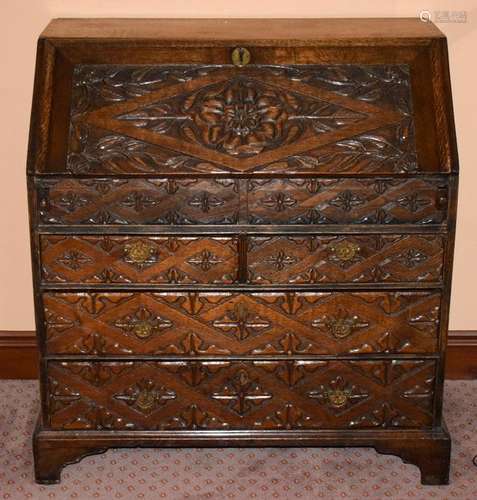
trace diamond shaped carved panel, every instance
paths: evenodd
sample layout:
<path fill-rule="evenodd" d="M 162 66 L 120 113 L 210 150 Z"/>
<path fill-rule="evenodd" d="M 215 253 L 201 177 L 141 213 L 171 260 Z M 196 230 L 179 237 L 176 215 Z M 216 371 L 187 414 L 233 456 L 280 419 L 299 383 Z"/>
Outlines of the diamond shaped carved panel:
<path fill-rule="evenodd" d="M 204 173 L 269 171 L 308 172 L 408 172 L 417 170 L 408 66 L 402 65 L 361 66 L 357 65 L 251 66 L 238 69 L 230 66 L 143 66 L 79 65 L 74 70 L 70 137 L 68 150 L 67 169 L 75 173 L 104 173 L 119 172 L 142 173 Z"/>
<path fill-rule="evenodd" d="M 295 358 L 324 354 L 404 354 L 436 352 L 439 327 L 440 294 L 434 291 L 406 292 L 259 292 L 253 293 L 197 292 L 117 293 L 108 292 L 88 293 L 48 293 L 43 295 L 48 353 L 55 354 L 97 355 L 119 355 L 142 354 L 181 357 L 243 355 L 247 356 L 286 357 L 290 359 L 282 376 L 292 385 L 317 364 L 309 361 L 298 363 Z"/>
<path fill-rule="evenodd" d="M 262 236 L 250 238 L 248 258 L 248 281 L 253 284 L 269 284 L 288 283 L 297 285 L 304 284 L 331 283 L 396 283 L 429 282 L 440 283 L 442 279 L 444 252 L 444 238 L 439 235 L 394 234 L 372 235 L 308 236 Z"/>
<path fill-rule="evenodd" d="M 203 369 L 204 376 L 193 387 L 184 379 L 175 375 L 179 365 L 188 366 L 208 362 L 76 362 L 61 361 L 50 362 L 48 368 L 48 425 L 53 429 L 89 430 L 94 429 L 135 429 L 166 430 L 189 429 L 251 429 L 402 428 L 414 428 L 429 427 L 432 423 L 432 406 L 434 399 L 433 381 L 435 376 L 435 360 L 393 361 L 388 360 L 362 362 L 382 365 L 393 375 L 389 383 L 379 384 L 359 369 L 362 361 L 324 361 L 319 368 L 308 372 L 295 386 L 290 387 L 263 363 L 250 361 L 233 361 L 221 363 L 212 370 Z M 84 374 L 100 371 L 110 375 L 99 388 Z M 276 362 L 278 369 L 285 362 Z"/>
<path fill-rule="evenodd" d="M 233 237 L 161 236 L 139 237 L 117 236 L 62 236 L 50 235 L 41 237 L 42 267 L 43 281 L 49 283 L 141 283 L 186 284 L 207 283 L 230 284 L 235 282 L 238 268 L 238 256 L 237 239 Z"/>

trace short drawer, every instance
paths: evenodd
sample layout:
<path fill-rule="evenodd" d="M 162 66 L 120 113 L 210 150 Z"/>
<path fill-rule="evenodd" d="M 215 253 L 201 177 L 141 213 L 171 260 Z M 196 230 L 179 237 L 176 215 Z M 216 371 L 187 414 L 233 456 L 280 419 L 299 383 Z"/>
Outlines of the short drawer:
<path fill-rule="evenodd" d="M 238 355 L 263 357 L 385 353 L 432 353 L 437 351 L 439 333 L 440 293 L 436 291 L 417 291 L 333 292 L 264 292 L 258 293 L 192 292 L 128 293 L 124 292 L 72 293 L 51 292 L 43 294 L 47 352 L 51 354 L 84 355 L 127 355 L 142 354 L 172 357 L 225 356 Z"/>
<path fill-rule="evenodd" d="M 42 279 L 45 283 L 99 284 L 104 283 L 147 283 L 170 284 L 229 284 L 236 282 L 238 266 L 238 254 L 237 239 L 233 237 L 163 236 L 75 236 L 44 235 L 41 237 Z"/>
<path fill-rule="evenodd" d="M 136 178 L 130 179 L 62 179 L 37 179 L 37 207 L 39 223 L 47 225 L 118 225 L 133 224 L 156 225 L 214 225 L 247 224 L 290 225 L 339 224 L 375 224 L 382 225 L 405 224 L 443 224 L 447 220 L 448 182 L 442 178 L 352 178 L 264 179 L 200 178 L 178 179 L 169 178 L 155 179 Z"/>
<path fill-rule="evenodd" d="M 48 362 L 48 412 L 45 424 L 55 430 L 119 430 L 123 429 L 170 430 L 219 430 L 242 429 L 268 430 L 279 429 L 316 429 L 419 428 L 431 426 L 436 366 L 435 360 L 287 361 L 221 361 L 128 362 Z M 288 379 L 287 373 L 295 371 L 298 375 L 292 380 Z"/>
<path fill-rule="evenodd" d="M 381 283 L 442 282 L 444 247 L 444 237 L 440 235 L 408 234 L 369 234 L 363 235 L 258 236 L 250 238 L 248 246 L 248 282 L 254 284 L 288 284 L 347 283 Z"/>
<path fill-rule="evenodd" d="M 296 225 L 327 224 L 438 224 L 446 221 L 447 214 L 448 192 L 447 180 L 440 178 L 409 178 L 405 179 L 387 178 L 314 178 L 303 179 L 250 179 L 247 184 L 248 204 L 248 223 L 253 224 L 292 224 Z"/>
<path fill-rule="evenodd" d="M 101 179 L 42 179 L 37 181 L 37 198 L 39 223 L 59 225 L 114 225 L 137 224 L 179 225 L 204 224 L 237 224 L 239 214 L 239 185 L 237 180 L 228 179 Z"/>

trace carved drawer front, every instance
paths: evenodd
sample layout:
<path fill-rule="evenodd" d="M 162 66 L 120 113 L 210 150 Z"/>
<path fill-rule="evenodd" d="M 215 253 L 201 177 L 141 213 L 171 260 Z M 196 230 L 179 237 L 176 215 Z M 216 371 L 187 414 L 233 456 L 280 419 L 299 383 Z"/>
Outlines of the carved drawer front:
<path fill-rule="evenodd" d="M 130 173 L 139 174 L 278 172 L 299 173 L 400 173 L 437 170 L 437 166 L 419 165 L 417 160 L 409 69 L 407 65 L 374 65 L 336 64 L 330 65 L 272 66 L 255 65 L 238 69 L 230 65 L 218 66 L 151 66 L 79 65 L 74 69 L 69 138 L 66 150 L 66 171 L 76 174 Z M 58 166 L 49 169 L 58 171 Z"/>
<path fill-rule="evenodd" d="M 362 179 L 345 178 L 337 179 L 310 179 L 254 179 L 248 181 L 248 213 L 249 223 L 256 224 L 405 224 L 439 224 L 446 220 L 448 188 L 444 179 L 421 179 L 417 178 L 405 179 L 366 178 Z"/>
<path fill-rule="evenodd" d="M 39 222 L 43 224 L 176 224 L 230 224 L 237 223 L 239 206 L 238 182 L 230 179 L 94 179 L 89 180 L 73 179 L 48 180 L 42 179 L 37 182 Z"/>
<path fill-rule="evenodd" d="M 253 284 L 281 284 L 352 283 L 379 283 L 442 282 L 444 246 L 444 237 L 439 235 L 395 234 L 377 235 L 377 234 L 366 235 L 312 236 L 270 236 L 250 237 L 248 247 L 248 281 Z"/>
<path fill-rule="evenodd" d="M 440 293 L 435 291 L 384 291 L 380 292 L 279 292 L 245 293 L 205 292 L 115 293 L 47 293 L 43 295 L 47 351 L 52 354 L 91 355 L 126 355 L 141 354 L 184 357 L 241 355 L 270 357 L 279 356 L 290 357 L 327 354 L 410 353 L 431 353 L 437 351 L 440 305 Z"/>
<path fill-rule="evenodd" d="M 238 268 L 237 238 L 231 237 L 159 236 L 152 237 L 126 236 L 41 236 L 42 268 L 42 280 L 48 283 L 140 283 L 185 284 L 206 283 L 229 284 L 235 282 Z"/>
<path fill-rule="evenodd" d="M 414 428 L 431 426 L 436 365 L 435 360 L 412 360 L 336 361 L 314 360 L 286 361 L 217 361 L 126 362 L 48 362 L 48 414 L 49 426 L 54 429 L 81 430 L 111 430 L 128 429 L 175 430 L 286 429 L 321 429 Z M 295 378 L 290 378 L 289 373 L 296 373 Z"/>

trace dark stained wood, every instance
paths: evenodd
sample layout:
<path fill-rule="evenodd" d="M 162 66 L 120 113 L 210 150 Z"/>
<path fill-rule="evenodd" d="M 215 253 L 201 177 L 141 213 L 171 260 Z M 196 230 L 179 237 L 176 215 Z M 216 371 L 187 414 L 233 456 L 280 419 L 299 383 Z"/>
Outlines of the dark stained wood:
<path fill-rule="evenodd" d="M 473 331 L 449 331 L 448 344 L 446 356 L 445 377 L 453 379 L 477 379 L 477 332 Z"/>
<path fill-rule="evenodd" d="M 129 172 L 170 174 L 175 173 L 273 172 L 354 172 L 403 173 L 420 171 L 417 161 L 408 66 L 319 65 L 273 67 L 260 65 L 243 68 L 231 66 L 138 66 L 86 65 L 77 67 L 73 74 L 73 91 L 71 99 L 71 121 L 66 170 L 76 174 Z M 237 110 L 244 103 L 249 107 L 250 117 L 244 119 Z"/>
<path fill-rule="evenodd" d="M 15 331 L 0 331 L 0 379 L 37 379 L 39 373 L 37 340 L 34 331 L 19 332 Z M 445 378 L 451 380 L 477 379 L 477 333 L 472 331 L 449 331 L 445 370 Z"/>
<path fill-rule="evenodd" d="M 40 179 L 38 183 L 38 214 L 40 223 L 69 225 L 73 224 L 114 225 L 136 224 L 188 225 L 193 224 L 234 224 L 238 223 L 239 207 L 239 194 L 238 181 L 231 179 L 109 179 L 72 179 L 50 180 Z"/>
<path fill-rule="evenodd" d="M 27 379 L 38 378 L 39 371 L 38 354 L 38 345 L 37 340 L 33 331 L 0 331 L 0 379 Z"/>
<path fill-rule="evenodd" d="M 214 180 L 197 178 L 184 180 L 168 179 L 50 179 L 37 181 L 38 197 L 38 212 L 40 224 L 65 225 L 100 225 L 151 224 L 165 225 L 230 224 L 282 225 L 373 224 L 385 225 L 408 224 L 430 225 L 445 223 L 449 189 L 443 179 L 335 179 L 255 179 L 244 182 L 236 179 L 227 178 Z"/>
<path fill-rule="evenodd" d="M 289 283 L 295 285 L 329 283 L 396 283 L 429 282 L 440 283 L 442 279 L 445 241 L 442 235 L 375 235 L 329 236 L 263 236 L 250 238 L 248 260 L 248 281 L 254 284 L 284 284 Z"/>
<path fill-rule="evenodd" d="M 34 439 L 37 481 L 56 483 L 62 466 L 113 446 L 274 446 L 374 446 L 379 452 L 396 454 L 421 468 L 423 484 L 447 483 L 451 441 L 441 418 L 456 212 L 458 166 L 445 38 L 435 26 L 415 20 L 54 20 L 39 40 L 28 162 L 29 199 L 36 319 L 40 353 L 41 418 Z"/>
<path fill-rule="evenodd" d="M 245 294 L 208 292 L 116 293 L 48 293 L 43 296 L 46 322 L 47 351 L 51 354 L 97 355 L 146 355 L 195 357 L 199 356 L 295 356 L 378 353 L 383 354 L 436 353 L 438 344 L 440 293 L 423 291 L 419 292 L 294 292 L 262 292 Z"/>
<path fill-rule="evenodd" d="M 448 188 L 445 180 L 437 178 L 428 179 L 418 178 L 404 179 L 377 178 L 357 179 L 344 178 L 322 179 L 313 178 L 303 179 L 250 179 L 247 184 L 248 204 L 248 223 L 253 224 L 302 224 L 306 225 L 323 224 L 439 224 L 445 222 L 448 198 Z"/>
<path fill-rule="evenodd" d="M 41 249 L 43 262 L 42 278 L 45 283 L 123 283 L 194 284 L 231 284 L 237 282 L 238 266 L 238 240 L 234 237 L 163 236 L 159 237 L 89 236 L 51 236 L 41 235 Z"/>
<path fill-rule="evenodd" d="M 234 430 L 238 429 L 259 430 L 402 428 L 428 427 L 432 426 L 433 390 L 432 382 L 436 364 L 435 360 L 367 361 L 324 361 L 316 359 L 290 362 L 284 361 L 229 361 L 105 362 L 49 362 L 48 367 L 48 424 L 51 429 L 64 430 Z M 290 376 L 290 365 L 295 367 L 294 376 Z"/>
<path fill-rule="evenodd" d="M 273 447 L 308 446 L 321 447 L 374 447 L 378 452 L 400 456 L 404 462 L 415 465 L 420 468 L 422 484 L 427 485 L 448 484 L 451 441 L 446 427 L 429 431 L 407 430 L 394 431 L 389 429 L 382 431 L 378 429 L 357 431 L 341 430 L 335 431 L 331 430 L 318 432 L 279 430 L 255 431 L 237 431 L 228 434 L 222 431 L 154 431 L 153 435 L 148 431 L 116 431 L 112 432 L 76 431 L 49 431 L 38 426 L 34 436 L 35 468 L 35 477 L 38 483 L 49 484 L 59 483 L 62 466 L 77 462 L 88 455 L 104 452 L 107 448 L 122 447 L 216 447 L 219 438 L 222 447 L 256 447 L 259 441 L 262 446 Z M 293 435 L 293 442 L 288 438 Z"/>

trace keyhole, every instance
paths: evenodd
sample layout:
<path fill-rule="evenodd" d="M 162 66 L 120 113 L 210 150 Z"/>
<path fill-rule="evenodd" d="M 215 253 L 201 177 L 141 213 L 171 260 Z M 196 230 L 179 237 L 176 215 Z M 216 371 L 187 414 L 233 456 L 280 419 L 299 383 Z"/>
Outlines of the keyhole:
<path fill-rule="evenodd" d="M 232 55 L 232 61 L 234 65 L 239 66 L 243 66 L 249 63 L 251 59 L 251 55 L 248 49 L 242 47 L 238 47 L 233 50 Z"/>

